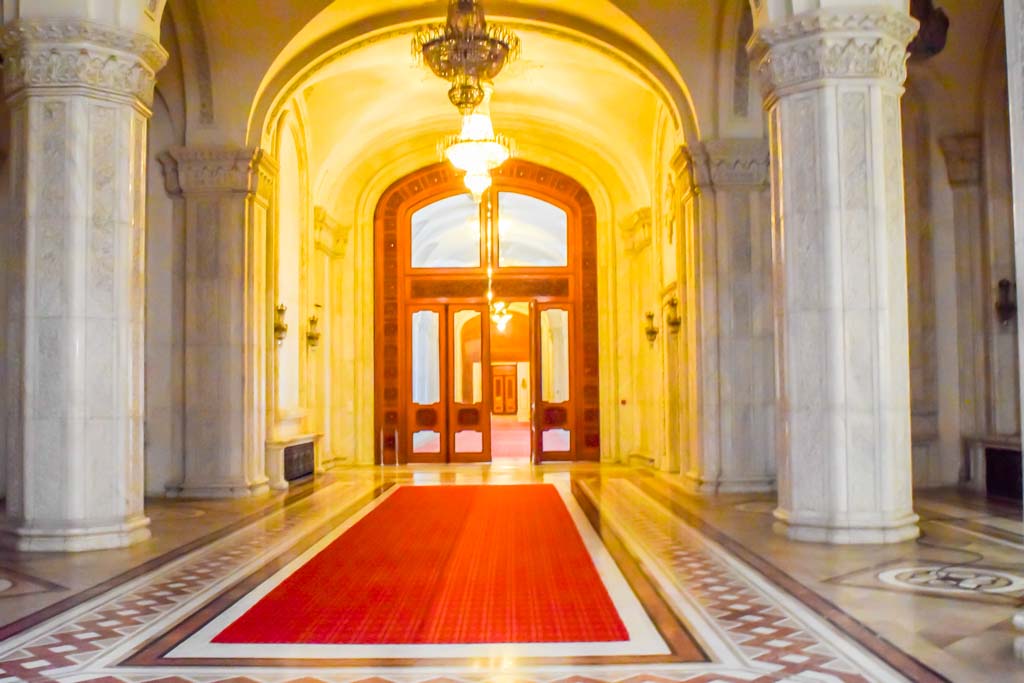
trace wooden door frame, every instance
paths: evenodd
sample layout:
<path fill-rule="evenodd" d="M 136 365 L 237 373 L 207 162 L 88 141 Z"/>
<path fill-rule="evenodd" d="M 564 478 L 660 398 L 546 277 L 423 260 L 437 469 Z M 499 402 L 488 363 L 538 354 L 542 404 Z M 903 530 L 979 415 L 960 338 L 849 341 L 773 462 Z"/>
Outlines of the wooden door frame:
<path fill-rule="evenodd" d="M 482 268 L 438 270 L 412 275 L 407 231 L 412 212 L 437 200 L 465 192 L 460 174 L 443 162 L 413 172 L 390 186 L 378 201 L 374 223 L 374 374 L 376 463 L 381 464 L 403 464 L 405 456 L 395 435 L 407 433 L 402 361 L 407 305 L 417 301 L 443 303 L 479 303 L 486 279 Z M 502 299 L 532 299 L 550 303 L 575 303 L 574 342 L 571 355 L 571 390 L 576 398 L 575 407 L 572 459 L 592 461 L 600 460 L 600 414 L 596 210 L 588 193 L 576 180 L 555 170 L 524 160 L 512 159 L 494 173 L 494 192 L 516 192 L 547 201 L 565 210 L 569 217 L 568 268 L 529 268 L 501 269 L 495 280 L 495 294 Z"/>

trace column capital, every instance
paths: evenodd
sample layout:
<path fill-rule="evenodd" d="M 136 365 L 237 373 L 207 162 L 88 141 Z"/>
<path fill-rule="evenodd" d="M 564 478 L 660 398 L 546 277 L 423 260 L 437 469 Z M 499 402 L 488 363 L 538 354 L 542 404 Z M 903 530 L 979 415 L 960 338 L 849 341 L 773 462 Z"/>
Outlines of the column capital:
<path fill-rule="evenodd" d="M 168 193 L 174 196 L 197 194 L 216 194 L 231 193 L 263 195 L 271 191 L 276 180 L 278 167 L 276 161 L 261 148 L 211 147 L 173 147 L 157 156 L 164 171 L 165 185 Z"/>
<path fill-rule="evenodd" d="M 101 94 L 135 99 L 147 107 L 152 104 L 156 75 L 166 62 L 168 54 L 158 42 L 147 36 L 80 20 L 54 18 L 33 20 L 20 20 L 4 26 L 0 34 L 0 46 L 4 59 L 4 89 L 9 98 L 31 88 L 85 88 Z"/>
<path fill-rule="evenodd" d="M 671 160 L 670 165 L 673 172 L 679 180 L 677 187 L 684 191 L 688 189 L 697 191 L 712 187 L 712 179 L 710 157 L 706 149 L 701 143 L 691 146 L 683 146 L 678 149 Z"/>
<path fill-rule="evenodd" d="M 707 140 L 699 145 L 705 150 L 708 160 L 711 182 L 715 188 L 738 187 L 759 187 L 768 185 L 770 169 L 770 152 L 767 140 L 757 139 L 732 138 Z"/>
<path fill-rule="evenodd" d="M 977 186 L 981 184 L 982 174 L 982 145 L 981 136 L 974 134 L 949 135 L 939 140 L 946 163 L 949 182 L 954 187 Z"/>
<path fill-rule="evenodd" d="M 906 79 L 907 46 L 917 31 L 919 23 L 905 12 L 883 7 L 870 8 L 826 9 L 803 13 L 783 22 L 760 28 L 751 41 L 748 50 L 757 64 L 767 98 L 815 86 L 828 79 L 867 79 L 887 81 L 900 88 Z"/>
<path fill-rule="evenodd" d="M 644 207 L 625 217 L 620 224 L 620 228 L 627 252 L 631 254 L 638 254 L 652 244 L 653 219 L 651 207 Z"/>
<path fill-rule="evenodd" d="M 695 187 L 720 189 L 731 188 L 752 188 L 768 186 L 770 167 L 770 154 L 768 142 L 763 139 L 724 138 L 707 140 L 680 150 L 673 161 L 673 170 L 680 175 L 689 174 Z"/>
<path fill-rule="evenodd" d="M 324 207 L 316 206 L 314 211 L 315 245 L 332 257 L 343 257 L 347 244 L 350 227 L 346 226 L 329 214 Z"/>

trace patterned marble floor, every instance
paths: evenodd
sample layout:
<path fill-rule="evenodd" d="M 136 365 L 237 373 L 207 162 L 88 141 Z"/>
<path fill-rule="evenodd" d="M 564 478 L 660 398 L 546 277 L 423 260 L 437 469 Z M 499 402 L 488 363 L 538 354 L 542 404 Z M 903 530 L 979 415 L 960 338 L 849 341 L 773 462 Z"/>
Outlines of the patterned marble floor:
<path fill-rule="evenodd" d="M 154 540 L 131 549 L 77 556 L 0 554 L 0 683 L 8 681 L 269 681 L 399 681 L 579 681 L 728 683 L 742 681 L 1024 681 L 1024 664 L 1013 659 L 1011 617 L 1024 599 L 1024 528 L 1018 510 L 985 504 L 946 490 L 918 497 L 924 539 L 884 548 L 842 548 L 792 543 L 770 533 L 772 500 L 764 496 L 688 497 L 673 478 L 643 470 L 600 466 L 493 467 L 467 466 L 451 468 L 343 469 L 282 496 L 253 501 L 152 501 Z M 455 653 L 449 646 L 428 646 L 413 653 L 379 649 L 371 655 L 324 649 L 305 659 L 285 650 L 221 654 L 202 645 L 201 632 L 262 582 L 280 574 L 400 486 L 548 482 L 557 485 L 597 561 L 610 564 L 602 575 L 620 603 L 639 605 L 641 638 L 620 653 L 504 645 Z M 673 656 L 684 634 L 692 634 L 704 657 Z"/>

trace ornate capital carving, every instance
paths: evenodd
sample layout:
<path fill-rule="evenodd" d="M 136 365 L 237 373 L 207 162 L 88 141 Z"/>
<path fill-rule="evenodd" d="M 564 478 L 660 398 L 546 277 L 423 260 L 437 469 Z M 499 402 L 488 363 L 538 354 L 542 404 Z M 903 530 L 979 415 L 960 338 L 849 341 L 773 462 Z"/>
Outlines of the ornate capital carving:
<path fill-rule="evenodd" d="M 982 178 L 982 142 L 980 136 L 971 134 L 942 137 L 939 142 L 946 161 L 949 180 L 952 186 L 979 186 Z"/>
<path fill-rule="evenodd" d="M 722 189 L 732 187 L 760 187 L 769 184 L 770 153 L 767 141 L 760 139 L 737 139 L 711 139 L 680 150 L 673 164 L 676 173 L 683 176 L 689 176 L 694 187 L 704 189 L 709 188 Z"/>
<path fill-rule="evenodd" d="M 621 224 L 621 229 L 627 253 L 638 254 L 651 244 L 653 223 L 651 207 L 645 207 L 626 217 Z"/>
<path fill-rule="evenodd" d="M 205 193 L 234 193 L 263 195 L 271 191 L 276 181 L 277 163 L 261 149 L 221 147 L 198 148 L 174 147 L 158 156 L 163 169 L 167 192 L 176 196 Z"/>
<path fill-rule="evenodd" d="M 711 182 L 714 187 L 719 188 L 734 186 L 763 186 L 769 183 L 770 153 L 767 141 L 760 139 L 718 139 L 706 141 L 701 145 L 705 151 L 708 161 Z"/>
<path fill-rule="evenodd" d="M 315 242 L 317 247 L 332 257 L 343 257 L 351 227 L 343 225 L 329 214 L 325 208 L 317 206 L 314 211 Z"/>
<path fill-rule="evenodd" d="M 84 21 L 56 19 L 16 21 L 5 27 L 0 35 L 0 49 L 4 57 L 4 89 L 9 97 L 28 88 L 84 87 L 119 96 L 135 98 L 148 107 L 152 103 L 156 73 L 167 61 L 167 53 L 157 42 L 146 36 L 110 28 Z"/>
<path fill-rule="evenodd" d="M 748 48 L 757 65 L 767 97 L 813 85 L 824 79 L 877 79 L 901 86 L 906 78 L 907 46 L 916 33 L 919 23 L 906 13 L 891 9 L 871 8 L 843 10 L 830 9 L 804 13 L 782 23 L 762 28 L 755 35 Z"/>
<path fill-rule="evenodd" d="M 692 147 L 681 147 L 675 154 L 671 162 L 671 168 L 679 180 L 676 184 L 679 189 L 684 192 L 688 189 L 700 189 L 710 187 L 712 183 L 711 174 L 710 157 L 703 145 L 696 145 Z"/>

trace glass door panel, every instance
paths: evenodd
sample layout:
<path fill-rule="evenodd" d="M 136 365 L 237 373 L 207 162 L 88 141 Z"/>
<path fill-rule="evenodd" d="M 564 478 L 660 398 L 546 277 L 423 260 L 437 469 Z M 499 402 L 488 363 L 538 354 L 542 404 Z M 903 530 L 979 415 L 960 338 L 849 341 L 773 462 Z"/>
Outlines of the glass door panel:
<path fill-rule="evenodd" d="M 407 412 L 408 438 L 404 441 L 409 445 L 406 460 L 410 462 L 443 462 L 446 445 L 444 400 L 445 388 L 442 379 L 445 375 L 445 356 L 441 353 L 445 346 L 446 331 L 443 326 L 444 307 L 418 307 L 409 311 L 409 345 L 408 380 L 410 384 L 410 401 Z"/>
<path fill-rule="evenodd" d="M 498 194 L 498 263 L 501 268 L 516 267 L 566 267 L 568 263 L 568 215 L 564 210 L 538 198 L 518 193 L 502 192 Z"/>
<path fill-rule="evenodd" d="M 570 397 L 569 346 L 569 314 L 567 310 L 551 308 L 540 312 L 542 392 L 542 401 L 552 404 L 560 404 L 568 402 Z"/>
<path fill-rule="evenodd" d="M 538 359 L 536 377 L 538 389 L 538 419 L 537 457 L 538 461 L 551 460 L 572 460 L 575 407 L 571 388 L 572 366 L 572 317 L 569 305 L 538 305 L 537 337 L 535 343 Z"/>
<path fill-rule="evenodd" d="M 412 314 L 412 387 L 413 403 L 417 405 L 434 405 L 439 403 L 441 390 L 440 317 L 437 311 L 418 311 Z"/>
<path fill-rule="evenodd" d="M 450 378 L 452 399 L 448 411 L 448 420 L 451 442 L 453 446 L 450 462 L 481 462 L 490 460 L 489 445 L 490 430 L 488 418 L 490 401 L 485 389 L 490 386 L 489 351 L 489 328 L 486 307 L 449 305 L 448 310 L 451 369 Z"/>
<path fill-rule="evenodd" d="M 411 268 L 418 269 L 478 268 L 481 264 L 481 239 L 479 207 L 470 195 L 464 193 L 440 200 L 418 210 L 411 217 L 410 252 Z"/>

